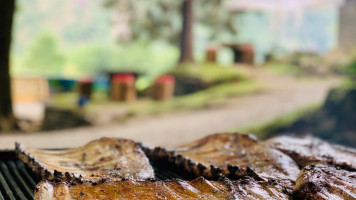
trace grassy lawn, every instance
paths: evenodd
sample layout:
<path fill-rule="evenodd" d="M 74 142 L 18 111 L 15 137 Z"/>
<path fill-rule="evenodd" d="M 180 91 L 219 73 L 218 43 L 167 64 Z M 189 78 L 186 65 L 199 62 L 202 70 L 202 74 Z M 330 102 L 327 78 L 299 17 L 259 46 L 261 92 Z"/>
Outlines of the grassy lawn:
<path fill-rule="evenodd" d="M 264 67 L 273 73 L 280 75 L 285 75 L 289 74 L 290 75 L 294 75 L 300 73 L 300 69 L 297 67 L 291 64 L 279 62 L 274 61 L 265 65 Z"/>
<path fill-rule="evenodd" d="M 226 100 L 231 97 L 258 92 L 262 91 L 262 87 L 259 83 L 252 81 L 244 81 L 240 82 L 236 82 L 221 84 L 199 92 L 192 94 L 184 96 L 177 97 L 171 100 L 163 102 L 145 101 L 127 104 L 129 113 L 134 115 L 147 114 L 158 114 L 170 112 L 176 112 L 196 110 L 212 107 L 216 106 L 223 105 Z"/>
<path fill-rule="evenodd" d="M 241 80 L 249 78 L 247 76 L 244 68 L 236 66 L 220 66 L 216 64 L 212 63 L 204 63 L 199 65 L 189 64 L 184 64 L 175 68 L 172 72 L 175 75 L 183 75 L 198 78 L 208 83 L 219 83 L 230 82 L 236 80 Z"/>
<path fill-rule="evenodd" d="M 299 108 L 291 112 L 282 115 L 268 122 L 257 124 L 253 124 L 242 128 L 237 130 L 237 132 L 244 133 L 252 133 L 258 138 L 262 140 L 267 139 L 271 133 L 272 133 L 276 130 L 282 127 L 288 127 L 302 117 L 314 112 L 315 111 L 321 108 L 322 104 L 322 102 L 317 103 L 311 104 L 301 108 Z"/>
<path fill-rule="evenodd" d="M 110 107 L 125 110 L 127 117 L 147 115 L 153 115 L 172 112 L 182 112 L 207 108 L 222 105 L 225 103 L 228 98 L 248 94 L 259 92 L 264 89 L 261 83 L 254 80 L 249 79 L 243 69 L 235 66 L 233 67 L 222 67 L 211 64 L 205 64 L 201 66 L 185 66 L 179 67 L 172 73 L 177 74 L 187 74 L 192 77 L 197 77 L 208 83 L 215 83 L 212 87 L 192 94 L 176 97 L 171 100 L 163 102 L 154 101 L 146 97 L 134 102 L 124 103 L 109 101 L 107 94 L 103 93 L 94 92 L 92 99 L 85 108 L 88 113 L 95 113 L 104 107 L 106 108 Z M 75 91 L 69 93 L 55 94 L 48 103 L 54 106 L 65 109 L 76 109 L 76 103 L 78 99 L 78 95 Z"/>

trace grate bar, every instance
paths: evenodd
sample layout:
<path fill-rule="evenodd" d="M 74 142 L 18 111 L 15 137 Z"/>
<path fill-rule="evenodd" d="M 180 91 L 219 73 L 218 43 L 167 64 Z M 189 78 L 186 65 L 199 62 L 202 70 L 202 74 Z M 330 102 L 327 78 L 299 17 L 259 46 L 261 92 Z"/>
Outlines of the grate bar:
<path fill-rule="evenodd" d="M 18 168 L 23 176 L 25 177 L 28 183 L 31 187 L 31 188 L 35 188 L 36 184 L 36 183 L 32 177 L 28 172 L 26 167 L 23 163 L 23 162 L 18 160 L 17 159 L 16 164 L 18 167 Z"/>
<path fill-rule="evenodd" d="M 22 200 L 27 200 L 27 199 L 24 195 L 19 187 L 16 183 L 7 167 L 5 164 L 6 163 L 0 162 L 0 167 L 9 183 L 11 188 L 12 188 L 18 198 Z"/>
<path fill-rule="evenodd" d="M 0 200 L 5 200 L 1 192 L 1 189 L 0 192 Z"/>
<path fill-rule="evenodd" d="M 2 196 L 1 191 L 0 189 L 0 200 L 5 200 L 4 196 Z"/>
<path fill-rule="evenodd" d="M 6 196 L 11 200 L 16 200 L 12 192 L 7 184 L 7 183 L 0 169 L 0 182 L 3 187 Z"/>
<path fill-rule="evenodd" d="M 23 187 L 22 187 L 26 193 L 26 196 L 29 198 L 33 198 L 33 190 L 31 189 L 30 188 L 20 174 L 16 167 L 15 163 L 12 161 L 8 161 L 7 163 L 10 169 L 17 180 L 19 180 L 19 181 Z"/>

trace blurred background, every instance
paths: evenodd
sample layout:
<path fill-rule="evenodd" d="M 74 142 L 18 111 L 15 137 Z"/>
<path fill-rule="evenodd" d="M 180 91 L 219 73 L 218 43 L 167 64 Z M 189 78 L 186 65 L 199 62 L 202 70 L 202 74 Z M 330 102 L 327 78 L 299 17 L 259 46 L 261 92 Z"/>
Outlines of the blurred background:
<path fill-rule="evenodd" d="M 77 146 L 101 137 L 122 137 L 137 140 L 149 145 L 175 146 L 214 133 L 232 132 L 253 133 L 261 140 L 281 134 L 314 135 L 334 143 L 355 147 L 356 141 L 356 26 L 356 0 L 206 0 L 101 0 L 97 1 L 81 0 L 64 1 L 56 0 L 5 0 L 0 3 L 0 138 L 0 149 L 13 149 L 15 141 L 42 148 L 59 148 Z"/>

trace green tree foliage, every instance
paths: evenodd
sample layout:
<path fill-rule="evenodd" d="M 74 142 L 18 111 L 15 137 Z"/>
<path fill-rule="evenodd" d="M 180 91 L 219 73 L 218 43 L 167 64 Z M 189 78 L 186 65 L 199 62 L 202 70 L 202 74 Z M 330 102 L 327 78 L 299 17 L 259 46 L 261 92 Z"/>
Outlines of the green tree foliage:
<path fill-rule="evenodd" d="M 25 56 L 25 62 L 27 66 L 31 71 L 36 72 L 40 72 L 47 75 L 55 75 L 62 72 L 65 62 L 65 58 L 58 48 L 56 38 L 52 34 L 48 33 L 43 33 L 38 35 L 31 45 L 30 44 L 27 51 L 28 52 Z"/>
<path fill-rule="evenodd" d="M 177 49 L 173 46 L 157 42 L 153 44 L 145 44 L 141 42 L 132 42 L 132 43 L 124 45 L 104 44 L 90 44 L 84 45 L 69 52 L 68 63 L 76 67 L 78 72 L 89 74 L 94 74 L 107 71 L 131 71 L 144 73 L 150 76 L 156 75 L 165 71 L 169 67 L 174 65 L 177 58 Z"/>
<path fill-rule="evenodd" d="M 228 42 L 223 39 L 236 36 L 238 32 L 236 25 L 235 27 L 236 22 L 233 20 L 236 20 L 235 16 L 239 14 L 239 12 L 234 12 L 228 11 L 224 5 L 224 0 L 209 0 L 205 1 L 199 0 L 195 0 L 195 15 L 196 21 L 206 27 L 210 30 L 210 40 L 215 41 L 221 41 Z"/>
<path fill-rule="evenodd" d="M 181 16 L 179 8 L 182 1 L 178 0 L 177 1 L 165 0 L 152 0 L 148 1 L 144 0 L 137 0 L 133 1 L 129 0 L 105 0 L 105 6 L 113 10 L 113 14 L 114 18 L 113 22 L 114 30 L 116 29 L 116 36 L 119 41 L 124 42 L 134 39 L 166 39 L 169 41 L 176 41 L 181 27 Z"/>
<path fill-rule="evenodd" d="M 17 0 L 15 22 L 14 43 L 15 45 L 13 50 L 17 53 L 21 53 L 25 51 L 29 41 L 31 42 L 37 36 L 47 30 L 49 30 L 55 35 L 57 40 L 60 42 L 62 47 L 87 43 L 92 42 L 101 42 L 109 39 L 111 34 L 110 17 L 110 12 L 102 6 L 103 1 L 79 0 L 70 1 L 54 0 Z"/>
<path fill-rule="evenodd" d="M 182 18 L 181 7 L 184 0 L 149 0 L 151 1 L 143 0 L 106 0 L 105 6 L 113 10 L 116 16 L 112 26 L 118 26 L 114 23 L 120 23 L 121 28 L 120 30 L 126 34 L 124 37 L 118 37 L 119 40 L 144 39 L 153 40 L 155 39 L 166 40 L 175 44 L 178 44 L 180 34 L 182 30 Z M 211 32 L 211 40 L 219 39 L 221 35 L 232 34 L 236 34 L 237 31 L 233 25 L 233 19 L 234 13 L 228 12 L 225 8 L 222 0 L 210 0 L 206 1 L 198 0 L 194 0 L 194 18 L 196 24 L 201 24 L 210 28 Z"/>
<path fill-rule="evenodd" d="M 100 70 L 106 70 L 113 69 L 115 66 L 116 61 L 115 56 L 115 50 L 112 48 L 105 45 L 94 44 L 90 44 L 88 45 L 84 45 L 77 49 L 72 53 L 71 60 L 76 66 L 78 66 L 83 73 L 93 73 L 100 72 Z"/>

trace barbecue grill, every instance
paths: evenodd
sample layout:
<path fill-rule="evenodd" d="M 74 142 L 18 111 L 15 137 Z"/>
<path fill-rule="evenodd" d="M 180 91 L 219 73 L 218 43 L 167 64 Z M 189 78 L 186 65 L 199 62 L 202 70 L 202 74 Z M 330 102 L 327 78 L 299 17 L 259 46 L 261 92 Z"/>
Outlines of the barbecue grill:
<path fill-rule="evenodd" d="M 14 151 L 0 151 L 0 200 L 22 200 L 33 199 L 34 191 L 35 187 L 40 180 L 39 178 L 35 176 L 32 172 L 21 160 L 17 159 L 16 155 Z M 190 180 L 195 178 L 189 175 L 181 173 L 166 166 L 160 165 L 154 163 L 150 163 L 154 168 L 156 179 L 160 180 L 164 180 L 173 179 L 177 178 L 185 180 Z"/>

